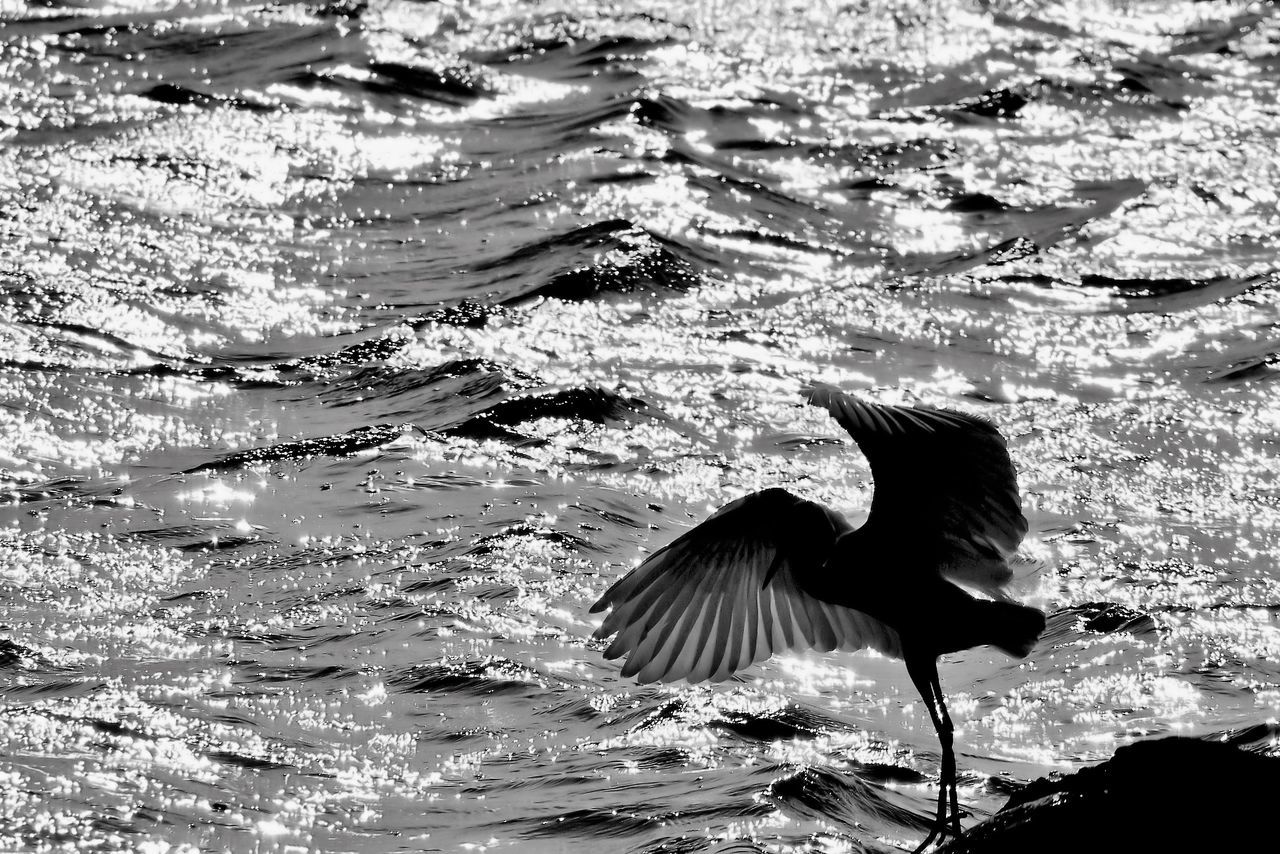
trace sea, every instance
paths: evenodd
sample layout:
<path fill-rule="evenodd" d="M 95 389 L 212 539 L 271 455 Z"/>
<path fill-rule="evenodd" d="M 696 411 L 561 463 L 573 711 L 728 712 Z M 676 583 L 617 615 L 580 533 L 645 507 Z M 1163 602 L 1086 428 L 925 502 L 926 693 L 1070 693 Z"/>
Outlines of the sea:
<path fill-rule="evenodd" d="M 939 668 L 954 721 L 965 826 L 990 816 L 1026 782 L 1091 766 L 1132 741 L 1187 734 L 1280 756 L 1280 10 L 1274 2 L 1159 0 L 367 0 L 56 0 L 0 3 L 0 850 L 109 852 L 891 852 L 915 847 L 931 826 L 941 758 L 936 733 L 900 661 L 869 652 L 789 652 L 717 685 L 637 685 L 605 658 L 589 606 L 628 569 L 732 499 L 772 485 L 865 517 L 874 483 L 857 445 L 800 390 L 822 382 L 875 402 L 953 408 L 990 419 L 1008 439 L 1030 528 L 1010 595 L 1047 612 L 1048 629 L 1026 660 L 983 647 L 942 657 Z"/>

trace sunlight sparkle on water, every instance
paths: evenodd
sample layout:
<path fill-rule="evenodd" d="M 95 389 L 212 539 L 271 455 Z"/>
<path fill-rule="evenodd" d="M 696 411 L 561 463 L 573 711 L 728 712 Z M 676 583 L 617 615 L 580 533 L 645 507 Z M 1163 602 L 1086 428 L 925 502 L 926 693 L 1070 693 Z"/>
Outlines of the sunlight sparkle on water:
<path fill-rule="evenodd" d="M 0 398 L 4 635 L 0 847 L 214 850 L 600 850 L 861 851 L 916 843 L 905 825 L 875 826 L 860 797 L 926 817 L 938 775 L 937 739 L 900 661 L 864 653 L 809 653 L 766 661 L 717 687 L 638 686 L 602 655 L 589 605 L 630 567 L 748 490 L 779 485 L 862 520 L 871 505 L 871 472 L 853 442 L 800 391 L 821 380 L 881 402 L 952 407 L 990 419 L 1008 438 L 1032 531 L 1012 594 L 1049 612 L 1049 633 L 1025 661 L 982 649 L 942 657 L 941 675 L 961 737 L 962 797 L 976 821 L 1025 781 L 1108 757 L 1119 745 L 1171 733 L 1241 739 L 1274 754 L 1280 654 L 1277 354 L 1274 25 L 1236 4 L 870 2 L 583 4 L 532 17 L 509 4 L 350 3 L 239 8 L 197 0 L 172 6 L 5 7 L 0 89 L 5 93 Z"/>

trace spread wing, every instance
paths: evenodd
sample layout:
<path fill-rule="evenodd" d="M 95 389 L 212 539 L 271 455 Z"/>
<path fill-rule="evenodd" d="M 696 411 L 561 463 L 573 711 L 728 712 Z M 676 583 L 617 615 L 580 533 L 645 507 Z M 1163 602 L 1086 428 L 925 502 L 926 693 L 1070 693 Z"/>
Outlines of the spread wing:
<path fill-rule="evenodd" d="M 1001 588 L 1013 575 L 1007 564 L 1029 528 L 1022 512 L 1015 471 L 1004 439 L 992 423 L 977 417 L 943 409 L 891 406 L 864 402 L 832 388 L 819 387 L 810 391 L 810 403 L 824 407 L 848 431 L 868 460 L 875 483 L 871 511 L 863 529 L 893 544 L 902 552 L 938 567 L 948 578 L 973 584 L 999 597 Z"/>
<path fill-rule="evenodd" d="M 769 489 L 735 500 L 655 554 L 614 584 L 590 610 L 612 609 L 594 636 L 600 640 L 617 633 L 604 654 L 607 660 L 627 656 L 621 675 L 646 682 L 721 680 L 782 650 L 812 648 L 819 650 L 874 648 L 893 656 L 902 656 L 897 632 L 859 611 L 824 602 L 800 590 L 795 573 L 818 568 L 825 560 L 839 536 L 852 528 L 841 516 L 816 503 L 801 499 L 781 489 Z"/>

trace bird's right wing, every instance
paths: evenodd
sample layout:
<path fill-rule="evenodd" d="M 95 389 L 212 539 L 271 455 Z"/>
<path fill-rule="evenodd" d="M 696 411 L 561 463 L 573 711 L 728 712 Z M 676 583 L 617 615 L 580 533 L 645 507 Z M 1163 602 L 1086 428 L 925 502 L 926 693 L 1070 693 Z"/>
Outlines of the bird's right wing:
<path fill-rule="evenodd" d="M 861 612 L 822 601 L 802 591 L 796 581 L 796 572 L 813 571 L 825 561 L 839 536 L 852 528 L 841 516 L 816 503 L 801 499 L 781 489 L 770 489 L 735 500 L 649 558 L 617 582 L 591 608 L 592 613 L 612 608 L 595 635 L 598 640 L 617 635 L 604 653 L 606 659 L 627 658 L 621 674 L 643 682 L 721 680 L 781 650 L 811 648 L 819 650 L 874 648 L 892 656 L 902 656 L 897 632 Z"/>

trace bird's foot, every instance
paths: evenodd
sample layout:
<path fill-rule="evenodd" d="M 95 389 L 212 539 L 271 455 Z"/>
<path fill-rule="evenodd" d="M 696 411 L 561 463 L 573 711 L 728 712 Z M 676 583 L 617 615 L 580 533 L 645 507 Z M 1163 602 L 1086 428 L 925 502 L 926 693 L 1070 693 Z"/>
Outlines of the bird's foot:
<path fill-rule="evenodd" d="M 935 825 L 930 831 L 929 835 L 913 850 L 912 854 L 921 854 L 933 844 L 940 848 L 945 842 L 947 837 L 958 838 L 962 835 L 962 831 L 957 827 L 942 826 L 940 827 Z"/>

